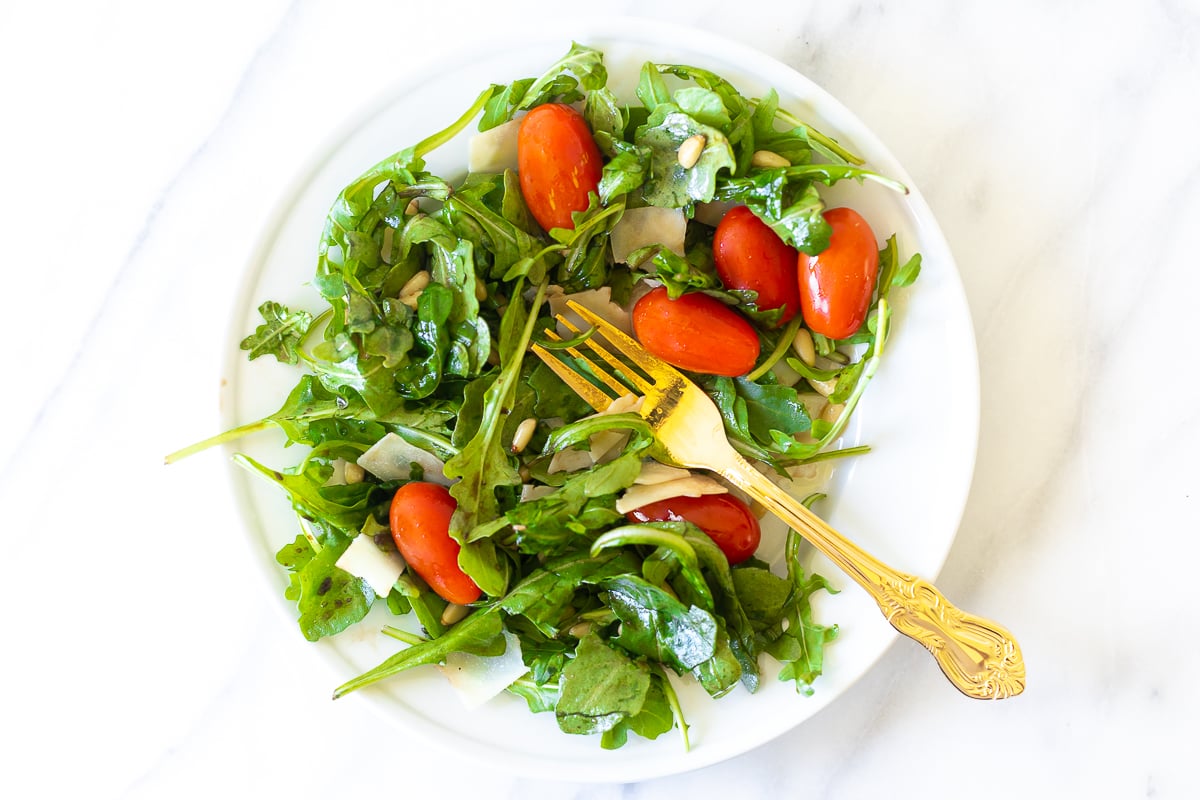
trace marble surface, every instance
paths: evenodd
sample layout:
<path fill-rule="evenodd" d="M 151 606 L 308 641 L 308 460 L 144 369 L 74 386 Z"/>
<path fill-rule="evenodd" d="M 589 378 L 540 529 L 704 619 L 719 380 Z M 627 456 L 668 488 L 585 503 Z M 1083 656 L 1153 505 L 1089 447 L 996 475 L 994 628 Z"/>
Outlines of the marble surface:
<path fill-rule="evenodd" d="M 468 44 L 503 26 L 538 25 L 537 3 L 211 2 L 5 3 L 0 6 L 0 209 L 6 222 L 4 390 L 0 466 L 5 608 L 0 793 L 7 797 L 420 796 L 414 792 L 530 798 L 975 796 L 1197 797 L 1194 744 L 1200 689 L 1189 671 L 1200 659 L 1191 571 L 1200 551 L 1200 401 L 1193 345 L 1200 281 L 1192 239 L 1200 221 L 1200 7 L 1194 2 L 789 2 L 725 3 L 607 2 L 602 10 L 702 28 L 754 46 L 804 72 L 854 110 L 892 149 L 926 195 L 958 260 L 974 319 L 981 365 L 982 418 L 977 469 L 961 529 L 938 585 L 962 605 L 1004 621 L 1021 639 L 1030 675 L 1027 693 L 1006 703 L 972 703 L 951 690 L 918 647 L 899 641 L 853 689 L 803 726 L 756 751 L 702 770 L 638 784 L 575 785 L 472 769 L 461 757 L 399 733 L 360 704 L 328 703 L 329 672 L 276 610 L 244 549 L 218 455 L 165 469 L 162 454 L 214 431 L 224 333 L 240 271 L 281 190 L 343 123 L 405 73 L 472 57 Z"/>

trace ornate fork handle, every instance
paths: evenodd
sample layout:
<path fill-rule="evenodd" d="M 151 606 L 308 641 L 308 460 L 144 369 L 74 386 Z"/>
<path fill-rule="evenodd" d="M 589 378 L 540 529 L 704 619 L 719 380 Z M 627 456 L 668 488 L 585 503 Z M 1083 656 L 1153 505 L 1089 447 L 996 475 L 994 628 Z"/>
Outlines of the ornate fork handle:
<path fill-rule="evenodd" d="M 722 463 L 705 464 L 749 493 L 809 541 L 871 594 L 890 623 L 899 631 L 928 648 L 947 677 L 963 694 L 980 699 L 1000 699 L 1021 693 L 1025 684 L 1025 669 L 1021 652 L 1013 636 L 998 624 L 964 612 L 949 602 L 936 587 L 924 580 L 894 570 L 848 540 L 731 450 Z"/>

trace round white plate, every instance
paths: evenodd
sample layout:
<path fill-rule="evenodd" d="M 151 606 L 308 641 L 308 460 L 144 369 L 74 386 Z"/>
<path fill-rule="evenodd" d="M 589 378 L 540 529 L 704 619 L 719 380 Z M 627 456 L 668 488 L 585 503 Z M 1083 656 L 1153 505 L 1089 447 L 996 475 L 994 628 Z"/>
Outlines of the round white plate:
<path fill-rule="evenodd" d="M 877 138 L 842 105 L 797 72 L 745 46 L 693 31 L 614 20 L 531 36 L 431 73 L 392 92 L 383 103 L 349 125 L 346 135 L 308 169 L 289 194 L 251 262 L 228 343 L 224 421 L 230 427 L 273 413 L 299 377 L 296 370 L 267 359 L 246 363 L 237 342 L 257 325 L 256 306 L 267 298 L 319 311 L 320 298 L 306 283 L 314 272 L 316 243 L 329 205 L 346 184 L 384 157 L 449 124 L 488 85 L 538 75 L 566 51 L 572 39 L 602 49 L 617 96 L 631 99 L 641 64 L 647 60 L 703 66 L 728 79 L 748 97 L 776 88 L 783 106 L 865 157 L 869 166 L 908 185 L 907 197 L 872 184 L 849 183 L 824 192 L 830 204 L 851 204 L 869 220 L 880 240 L 896 232 L 903 257 L 921 251 L 924 267 L 916 286 L 897 293 L 893 331 L 880 368 L 843 442 L 871 444 L 874 452 L 836 466 L 821 513 L 865 548 L 903 571 L 934 579 L 945 560 L 959 524 L 974 465 L 979 409 L 977 364 L 969 312 L 951 254 L 927 206 L 900 165 Z M 832 596 L 821 593 L 815 602 L 819 622 L 841 626 L 812 696 L 799 695 L 792 684 L 775 680 L 777 665 L 764 657 L 762 688 L 753 696 L 740 687 L 715 702 L 692 683 L 679 682 L 693 749 L 684 753 L 677 731 L 650 742 L 634 737 L 618 751 L 601 750 L 598 738 L 562 735 L 551 714 L 530 714 L 522 700 L 504 694 L 483 707 L 468 711 L 434 667 L 422 667 L 338 702 L 367 702 L 409 734 L 448 745 L 463 757 L 546 779 L 632 781 L 694 769 L 750 750 L 812 717 L 865 673 L 897 636 L 871 600 L 829 563 L 814 555 L 808 564 L 845 590 Z M 298 532 L 283 493 L 234 467 L 233 485 L 266 577 L 277 590 L 281 609 L 292 619 L 295 609 L 281 596 L 287 577 L 273 555 Z M 344 681 L 377 664 L 402 646 L 377 632 L 388 616 L 377 608 L 367 620 L 333 639 L 311 645 Z M 273 434 L 247 438 L 231 447 L 275 467 L 289 466 L 299 459 Z M 467 135 L 462 135 L 427 159 L 432 172 L 452 177 L 464 171 Z M 314 685 L 313 694 L 328 695 L 335 686 Z"/>

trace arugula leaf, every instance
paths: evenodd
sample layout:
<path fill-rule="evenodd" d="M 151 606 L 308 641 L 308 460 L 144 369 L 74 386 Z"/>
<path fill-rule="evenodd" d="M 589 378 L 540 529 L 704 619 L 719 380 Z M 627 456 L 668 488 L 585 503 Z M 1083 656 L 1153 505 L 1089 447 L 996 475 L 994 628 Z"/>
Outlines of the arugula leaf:
<path fill-rule="evenodd" d="M 241 341 L 240 349 L 249 351 L 248 358 L 252 360 L 264 355 L 272 355 L 282 363 L 294 365 L 299 361 L 299 348 L 311 325 L 313 318 L 309 312 L 303 310 L 292 312 L 286 307 L 273 301 L 267 301 L 259 306 L 258 310 L 265 322 L 258 326 L 255 332 Z"/>
<path fill-rule="evenodd" d="M 775 574 L 768 569 L 759 567 L 738 567 L 731 572 L 733 582 L 739 602 L 755 631 L 761 633 L 779 625 L 787 609 L 787 602 L 791 593 L 791 585 L 789 581 Z"/>
<path fill-rule="evenodd" d="M 715 651 L 713 657 L 693 668 L 692 674 L 711 697 L 718 698 L 728 693 L 743 677 L 742 665 L 730 644 L 730 640 L 725 628 L 721 625 L 715 644 Z"/>
<path fill-rule="evenodd" d="M 335 563 L 349 545 L 350 539 L 331 530 L 324 538 L 320 551 L 316 553 L 304 535 L 298 536 L 296 540 L 279 551 L 275 559 L 290 572 L 290 584 L 284 595 L 289 599 L 296 601 L 299 612 L 298 624 L 305 638 L 310 641 L 337 634 L 366 616 L 375 597 L 373 590 L 365 581 L 336 567 Z"/>
<path fill-rule="evenodd" d="M 521 79 L 507 86 L 493 85 L 478 130 L 484 131 L 510 120 L 517 111 L 555 100 L 566 103 L 573 102 L 581 97 L 578 87 L 591 91 L 601 89 L 607 83 L 607 72 L 603 64 L 603 54 L 599 51 L 573 42 L 567 54 L 536 79 Z"/>
<path fill-rule="evenodd" d="M 811 420 L 795 389 L 775 383 L 761 383 L 741 378 L 734 381 L 738 398 L 745 403 L 747 425 L 752 436 L 759 442 L 771 442 L 772 431 L 779 431 L 787 435 L 793 435 L 807 431 L 811 426 Z"/>
<path fill-rule="evenodd" d="M 521 477 L 502 437 L 502 413 L 512 405 L 525 353 L 546 291 L 546 284 L 541 284 L 528 310 L 520 298 L 519 292 L 515 292 L 501 321 L 500 343 L 501 370 L 484 395 L 484 404 L 478 431 L 456 456 L 447 461 L 445 471 L 446 477 L 460 479 L 450 490 L 457 503 L 450 527 L 450 535 L 463 545 L 459 558 L 460 565 L 486 593 L 493 595 L 503 594 L 507 584 L 507 574 L 490 540 L 471 541 L 471 532 L 476 526 L 489 523 L 501 516 L 502 510 L 496 495 L 496 488 L 521 484 Z"/>
<path fill-rule="evenodd" d="M 695 248 L 689 250 L 685 258 L 660 245 L 651 245 L 629 253 L 628 260 L 630 266 L 644 271 L 666 286 L 670 299 L 677 299 L 688 291 L 711 289 L 721 285 L 711 258 L 711 248 L 706 259 L 703 249 Z"/>
<path fill-rule="evenodd" d="M 519 552 L 557 556 L 571 548 L 589 545 L 592 533 L 624 520 L 613 508 L 617 492 L 632 485 L 641 471 L 642 461 L 640 453 L 634 452 L 567 479 L 560 488 L 545 497 L 521 503 L 507 513 L 506 518 L 513 527 L 516 546 Z"/>
<path fill-rule="evenodd" d="M 673 710 L 668 695 L 666 676 L 652 671 L 650 685 L 641 709 L 637 714 L 620 721 L 601 734 L 601 747 L 605 749 L 618 749 L 627 742 L 628 734 L 632 732 L 644 738 L 652 740 L 672 729 L 675 723 Z"/>
<path fill-rule="evenodd" d="M 497 656 L 505 653 L 506 643 L 503 633 L 503 621 L 498 609 L 493 606 L 476 611 L 452 627 L 441 636 L 409 647 L 393 655 L 377 666 L 343 684 L 334 691 L 333 698 L 337 699 L 351 692 L 416 666 L 440 663 L 451 653 L 458 652 L 484 656 Z"/>
<path fill-rule="evenodd" d="M 781 681 L 794 680 L 798 692 L 810 696 L 813 692 L 812 684 L 823 671 L 824 646 L 836 638 L 839 627 L 819 625 L 813 619 L 811 596 L 818 590 L 836 592 L 826 579 L 816 574 L 806 575 L 798 558 L 800 538 L 796 531 L 789 531 L 785 548 L 788 578 L 792 591 L 784 607 L 783 628 L 776 637 L 765 645 L 764 650 L 785 665 L 778 676 Z"/>
<path fill-rule="evenodd" d="M 711 201 L 716 193 L 718 172 L 723 169 L 732 171 L 736 165 L 732 148 L 728 139 L 721 130 L 697 121 L 672 103 L 661 103 L 656 106 L 648 120 L 635 134 L 635 144 L 650 150 L 649 172 L 642 190 L 646 204 L 674 208 L 689 207 L 696 202 Z M 698 135 L 705 137 L 705 144 L 697 162 L 686 170 L 678 161 L 678 150 L 685 140 Z"/>
<path fill-rule="evenodd" d="M 363 483 L 346 486 L 325 486 L 333 468 L 314 461 L 306 461 L 294 470 L 276 470 L 268 468 L 246 455 L 238 454 L 233 457 L 236 463 L 278 485 L 288 494 L 294 508 L 305 518 L 322 521 L 347 533 L 356 533 L 362 526 L 371 504 L 371 494 L 379 489 L 377 484 Z"/>
<path fill-rule="evenodd" d="M 575 657 L 563 670 L 560 685 L 562 691 L 555 710 L 559 728 L 566 733 L 579 734 L 600 733 L 611 729 L 621 722 L 638 715 L 644 706 L 651 682 L 651 674 L 648 668 L 622 654 L 592 633 L 580 640 Z"/>
<path fill-rule="evenodd" d="M 786 170 L 760 170 L 746 177 L 721 180 L 715 195 L 716 200 L 744 204 L 788 244 L 810 255 L 818 254 L 828 247 L 831 228 L 822 216 L 825 209 L 824 202 L 810 180 L 789 180 Z"/>
<path fill-rule="evenodd" d="M 714 656 L 717 631 L 717 622 L 710 613 L 694 605 L 688 607 L 662 589 L 634 576 L 625 575 L 602 581 L 600 585 L 608 594 L 608 604 L 622 624 L 615 641 L 627 650 L 667 665 L 684 674 Z"/>
<path fill-rule="evenodd" d="M 585 583 L 594 583 L 609 577 L 636 571 L 638 567 L 636 558 L 630 553 L 614 552 L 591 556 L 585 554 L 573 553 L 551 560 L 520 581 L 501 602 L 499 606 L 511 615 L 522 615 L 546 636 L 553 637 L 559 634 L 558 625 L 564 610 L 571 602 L 580 586 Z"/>

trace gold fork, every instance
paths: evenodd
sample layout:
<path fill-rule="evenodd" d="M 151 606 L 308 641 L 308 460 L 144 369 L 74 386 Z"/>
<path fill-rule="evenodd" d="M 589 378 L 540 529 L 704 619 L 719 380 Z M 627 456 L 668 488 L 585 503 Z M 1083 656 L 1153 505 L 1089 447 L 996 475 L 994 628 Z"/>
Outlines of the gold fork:
<path fill-rule="evenodd" d="M 728 443 L 719 411 L 707 394 L 673 367 L 644 350 L 639 343 L 587 309 L 570 300 L 568 306 L 596 330 L 585 342 L 604 365 L 586 357 L 577 347 L 566 348 L 618 397 L 630 391 L 612 374 L 615 370 L 645 396 L 639 412 L 657 435 L 658 457 L 680 466 L 711 470 L 748 493 L 817 548 L 871 595 L 889 622 L 899 631 L 928 648 L 948 679 L 965 695 L 981 699 L 1001 699 L 1023 692 L 1026 672 L 1020 649 L 1012 635 L 998 624 L 964 612 L 952 605 L 932 583 L 889 567 L 843 536 L 753 467 Z M 615 398 L 536 343 L 533 351 L 597 412 L 606 409 Z M 595 334 L 602 335 L 610 347 L 646 374 L 640 375 L 599 343 Z M 557 319 L 575 333 L 581 332 L 560 314 Z"/>

